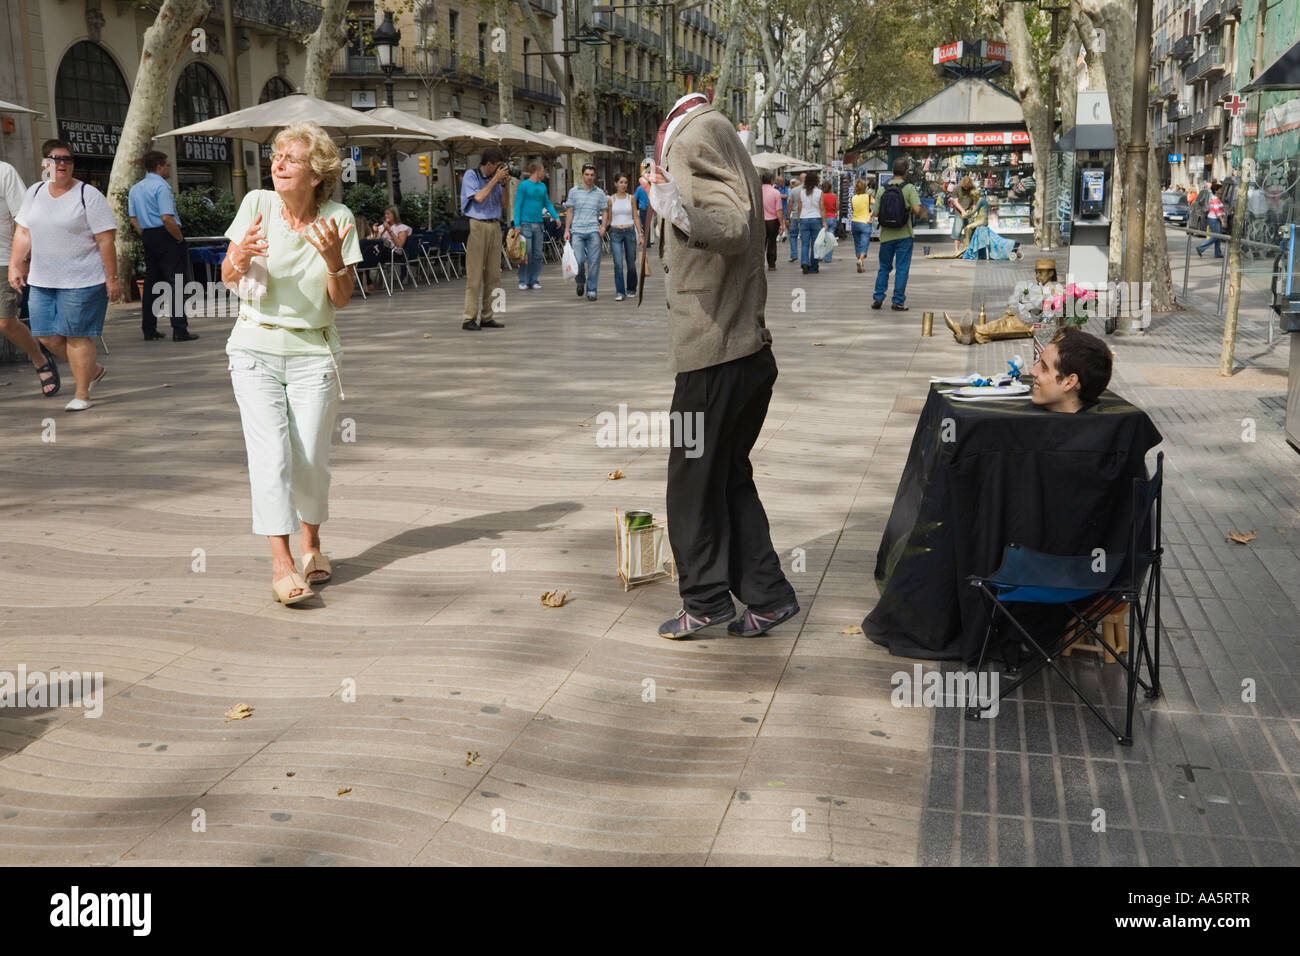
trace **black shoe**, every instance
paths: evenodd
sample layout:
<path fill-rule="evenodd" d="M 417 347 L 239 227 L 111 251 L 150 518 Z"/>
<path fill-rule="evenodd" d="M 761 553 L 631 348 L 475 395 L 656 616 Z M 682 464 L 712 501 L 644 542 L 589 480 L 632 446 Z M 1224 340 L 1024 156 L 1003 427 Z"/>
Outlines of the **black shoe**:
<path fill-rule="evenodd" d="M 895 311 L 909 311 L 908 307 L 904 305 L 892 304 L 891 309 Z"/>
<path fill-rule="evenodd" d="M 883 299 L 873 299 L 872 303 L 871 308 L 877 310 L 881 309 L 883 305 Z"/>
<path fill-rule="evenodd" d="M 736 636 L 749 637 L 759 636 L 798 613 L 800 608 L 797 600 L 767 612 L 758 612 L 751 608 L 747 609 L 740 619 L 732 622 L 728 627 L 728 633 Z"/>
<path fill-rule="evenodd" d="M 579 298 L 586 294 L 585 285 L 585 277 L 579 277 L 576 281 L 576 293 Z"/>
<path fill-rule="evenodd" d="M 188 341 L 197 340 L 200 336 L 187 330 L 174 330 L 172 335 L 173 341 Z"/>
<path fill-rule="evenodd" d="M 707 617 L 697 617 L 682 609 L 675 618 L 665 622 L 659 627 L 659 636 L 670 639 L 678 639 L 690 636 L 710 626 L 727 622 L 735 618 L 735 611 L 733 606 L 727 612 Z"/>
<path fill-rule="evenodd" d="M 494 319 L 490 319 L 486 320 L 479 321 L 479 328 L 492 328 L 496 329 L 505 328 L 504 324 L 498 322 Z"/>
<path fill-rule="evenodd" d="M 480 329 L 480 326 L 477 320 L 472 319 L 462 323 L 462 330 L 467 331 L 476 331 Z"/>
<path fill-rule="evenodd" d="M 801 265 L 801 269 L 803 274 L 809 274 L 809 266 L 805 265 Z"/>
<path fill-rule="evenodd" d="M 1198 257 L 1203 257 L 1203 250 L 1197 246 L 1196 250 Z"/>
<path fill-rule="evenodd" d="M 144 340 L 146 341 L 161 340 L 166 338 L 165 333 L 156 331 L 144 333 Z"/>

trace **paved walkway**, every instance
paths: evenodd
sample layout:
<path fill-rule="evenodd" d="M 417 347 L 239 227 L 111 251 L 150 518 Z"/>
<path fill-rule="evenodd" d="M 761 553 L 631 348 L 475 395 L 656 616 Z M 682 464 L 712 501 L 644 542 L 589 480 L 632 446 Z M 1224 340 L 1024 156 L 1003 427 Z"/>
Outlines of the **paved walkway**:
<path fill-rule="evenodd" d="M 37 396 L 29 368 L 0 366 L 3 503 L 0 507 L 0 671 L 102 670 L 108 699 L 98 720 L 66 707 L 0 711 L 0 846 L 10 862 L 111 864 L 788 863 L 884 864 L 1096 862 L 1202 860 L 1178 832 L 1188 818 L 1213 827 L 1209 857 L 1293 862 L 1296 836 L 1295 609 L 1279 584 L 1297 571 L 1294 454 L 1279 441 L 1278 384 L 1256 391 L 1151 386 L 1131 366 L 1159 366 L 1152 344 L 1119 339 L 1118 387 L 1152 410 L 1170 456 L 1170 640 L 1179 676 L 1165 700 L 1144 706 L 1138 746 L 1128 755 L 1105 751 L 1060 694 L 1004 715 L 993 734 L 948 712 L 890 707 L 890 675 L 911 665 L 851 632 L 876 598 L 870 570 L 930 375 L 960 373 L 987 354 L 918 333 L 921 309 L 966 309 L 989 264 L 915 261 L 908 313 L 868 311 L 869 281 L 845 256 L 812 280 L 784 261 L 770 280 L 768 317 L 782 374 L 753 460 L 777 545 L 805 610 L 766 638 L 664 642 L 654 629 L 680 605 L 668 582 L 625 593 L 614 575 L 613 509 L 664 511 L 665 449 L 598 448 L 595 421 L 600 411 L 666 409 L 671 395 L 660 279 L 653 279 L 642 308 L 615 302 L 607 269 L 599 303 L 580 301 L 550 264 L 540 292 L 520 293 L 507 280 L 505 331 L 460 332 L 461 282 L 359 302 L 344 314 L 346 401 L 334 450 L 333 517 L 323 531 L 337 574 L 318 602 L 288 610 L 269 600 L 266 545 L 248 532 L 247 466 L 222 350 L 228 320 L 198 320 L 198 343 L 140 342 L 136 315 L 117 311 L 108 325 L 109 372 L 91 412 L 73 416 Z M 1121 791 L 1138 824 L 1110 815 L 1116 836 L 1076 845 L 1088 807 L 1116 805 Z M 1258 702 L 1236 705 L 1233 664 L 1258 677 Z M 1261 534 L 1250 547 L 1220 544 L 1225 524 Z M 1255 410 L 1257 442 L 1240 443 L 1241 407 Z M 541 607 L 542 591 L 571 589 L 564 608 Z M 1055 805 L 1033 782 L 1053 766 Z M 255 708 L 247 720 L 223 719 L 241 701 Z M 1070 758 L 1092 774 L 1084 797 Z"/>

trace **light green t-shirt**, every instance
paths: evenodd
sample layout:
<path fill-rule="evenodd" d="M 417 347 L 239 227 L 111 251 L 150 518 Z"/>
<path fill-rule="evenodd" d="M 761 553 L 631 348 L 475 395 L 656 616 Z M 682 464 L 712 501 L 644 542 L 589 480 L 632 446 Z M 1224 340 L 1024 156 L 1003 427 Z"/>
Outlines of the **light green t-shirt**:
<path fill-rule="evenodd" d="M 316 248 L 290 228 L 282 214 L 283 202 L 274 191 L 256 190 L 247 193 L 225 237 L 239 243 L 258 214 L 262 214 L 262 230 L 268 244 L 267 293 L 262 299 L 243 301 L 227 346 L 278 355 L 303 354 L 324 354 L 341 351 L 335 323 L 335 308 L 328 296 L 326 262 Z M 346 266 L 363 260 L 352 211 L 341 204 L 329 201 L 322 204 L 318 213 L 321 220 L 333 219 L 339 231 L 351 225 L 343 239 L 342 252 Z"/>
<path fill-rule="evenodd" d="M 914 185 L 908 183 L 903 186 L 903 197 L 909 213 L 908 221 L 904 226 L 892 228 L 881 227 L 880 238 L 882 242 L 912 237 L 912 211 L 921 204 L 919 193 Z M 886 187 L 880 187 L 875 193 L 875 212 L 878 216 L 880 200 Z"/>

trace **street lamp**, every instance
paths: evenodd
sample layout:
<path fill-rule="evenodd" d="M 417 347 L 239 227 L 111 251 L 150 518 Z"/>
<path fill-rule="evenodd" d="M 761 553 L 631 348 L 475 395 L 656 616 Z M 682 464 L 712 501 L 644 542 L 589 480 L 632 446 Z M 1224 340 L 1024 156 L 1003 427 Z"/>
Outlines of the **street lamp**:
<path fill-rule="evenodd" d="M 372 42 L 376 50 L 378 60 L 385 79 L 386 105 L 391 108 L 395 106 L 392 74 L 395 68 L 394 59 L 394 51 L 400 42 L 401 36 L 393 22 L 393 15 L 391 11 L 386 11 L 383 23 L 373 31 Z M 390 188 L 393 204 L 398 206 L 401 202 L 400 175 L 393 150 L 390 147 L 387 159 Z"/>

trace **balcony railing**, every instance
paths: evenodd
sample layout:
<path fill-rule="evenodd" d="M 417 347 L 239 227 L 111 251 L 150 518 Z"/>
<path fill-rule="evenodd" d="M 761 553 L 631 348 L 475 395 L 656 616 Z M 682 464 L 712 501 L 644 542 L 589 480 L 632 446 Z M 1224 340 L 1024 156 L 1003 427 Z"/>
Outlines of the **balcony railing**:
<path fill-rule="evenodd" d="M 1176 99 L 1181 85 L 1172 76 L 1161 82 L 1159 89 L 1160 98 L 1168 100 Z"/>
<path fill-rule="evenodd" d="M 295 33 L 310 34 L 319 26 L 322 14 L 321 5 L 305 0 L 234 0 L 233 6 L 235 18 Z"/>
<path fill-rule="evenodd" d="M 1226 67 L 1226 58 L 1224 48 L 1216 45 L 1211 47 L 1201 56 L 1194 61 L 1185 73 L 1187 81 L 1194 81 L 1210 75 L 1214 73 L 1223 71 Z"/>
<path fill-rule="evenodd" d="M 531 5 L 552 16 L 558 16 L 558 0 L 530 0 Z"/>
<path fill-rule="evenodd" d="M 1198 30 L 1203 30 L 1217 26 L 1222 23 L 1224 0 L 1208 0 L 1201 7 L 1198 18 Z"/>
<path fill-rule="evenodd" d="M 1189 58 L 1194 52 L 1195 48 L 1195 37 L 1190 35 L 1179 38 L 1173 45 L 1171 53 L 1174 58 L 1181 60 Z"/>
<path fill-rule="evenodd" d="M 1171 142 L 1174 138 L 1176 127 L 1174 123 L 1166 123 L 1156 127 L 1154 135 L 1154 142 L 1158 145 Z"/>
<path fill-rule="evenodd" d="M 1214 83 L 1210 89 L 1210 99 L 1214 102 L 1222 102 L 1227 100 L 1233 94 L 1235 85 L 1235 78 L 1231 73 L 1227 73 Z"/>
<path fill-rule="evenodd" d="M 1221 125 L 1221 110 L 1217 105 L 1196 112 L 1191 119 L 1190 130 L 1195 131 L 1208 129 L 1217 130 Z"/>
<path fill-rule="evenodd" d="M 516 70 L 513 74 L 514 95 L 557 104 L 561 102 L 560 88 L 557 84 L 542 77 L 530 75 Z"/>

